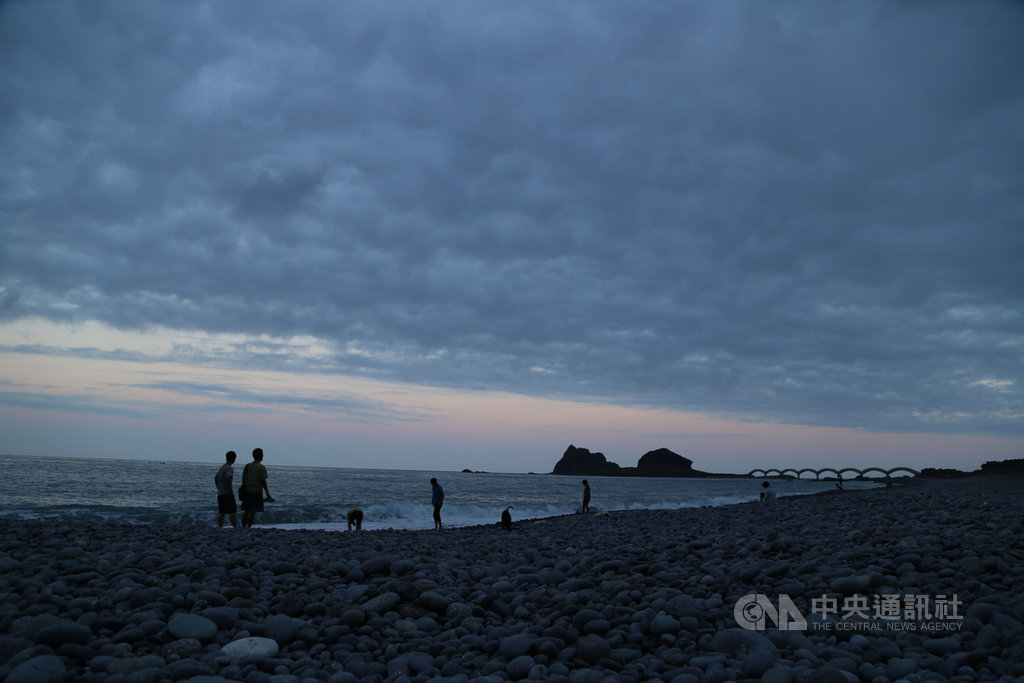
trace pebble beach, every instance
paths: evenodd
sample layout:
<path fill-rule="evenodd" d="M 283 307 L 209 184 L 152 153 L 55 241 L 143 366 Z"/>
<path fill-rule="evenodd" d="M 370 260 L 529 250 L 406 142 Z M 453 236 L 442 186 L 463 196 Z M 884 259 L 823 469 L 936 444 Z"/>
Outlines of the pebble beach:
<path fill-rule="evenodd" d="M 1024 479 L 969 479 L 907 482 L 894 487 L 785 498 L 770 506 L 756 503 L 674 510 L 639 510 L 516 521 L 511 532 L 494 525 L 443 530 L 346 532 L 216 528 L 210 525 L 171 526 L 0 519 L 0 679 L 6 681 L 245 681 L 252 683 L 469 680 L 620 681 L 1016 681 L 1024 677 Z M 780 607 L 786 595 L 806 624 L 780 614 L 745 623 L 737 604 L 755 594 Z"/>

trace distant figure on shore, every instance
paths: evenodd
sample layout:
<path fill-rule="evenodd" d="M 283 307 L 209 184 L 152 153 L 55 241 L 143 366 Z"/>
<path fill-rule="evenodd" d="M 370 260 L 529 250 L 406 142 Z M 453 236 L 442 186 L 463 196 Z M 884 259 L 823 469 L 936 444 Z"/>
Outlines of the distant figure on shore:
<path fill-rule="evenodd" d="M 237 508 L 233 484 L 233 466 L 237 456 L 234 451 L 228 451 L 225 456 L 226 460 L 225 464 L 221 466 L 215 475 L 215 485 L 217 490 L 218 514 L 217 520 L 218 526 L 222 528 L 224 524 L 225 515 L 229 515 L 232 528 L 237 526 Z"/>
<path fill-rule="evenodd" d="M 351 531 L 354 525 L 357 531 L 361 530 L 361 526 L 363 519 L 363 511 L 358 507 L 354 507 L 347 512 L 347 519 L 348 531 Z"/>
<path fill-rule="evenodd" d="M 591 490 L 588 481 L 584 479 L 582 483 L 584 487 L 582 504 L 580 512 L 582 513 L 590 511 L 589 505 L 591 498 Z"/>
<path fill-rule="evenodd" d="M 431 478 L 430 482 L 432 486 L 432 494 L 433 516 L 435 529 L 442 529 L 441 510 L 444 500 L 444 490 L 438 482 L 436 478 Z"/>
<path fill-rule="evenodd" d="M 268 502 L 275 502 L 270 494 L 267 482 L 268 473 L 262 462 L 264 455 L 261 448 L 255 448 L 252 453 L 253 461 L 244 467 L 242 480 L 243 488 L 243 513 L 242 527 L 252 527 L 257 512 L 262 512 L 264 500 Z"/>
<path fill-rule="evenodd" d="M 512 530 L 512 519 L 509 510 L 515 508 L 510 505 L 501 513 L 501 523 L 502 527 L 506 530 Z"/>
<path fill-rule="evenodd" d="M 762 491 L 760 494 L 760 500 L 762 503 L 773 504 L 776 500 L 776 493 L 770 482 L 765 481 L 762 485 Z"/>
<path fill-rule="evenodd" d="M 840 492 L 844 491 L 843 482 L 841 478 L 837 481 L 836 485 L 836 489 Z"/>

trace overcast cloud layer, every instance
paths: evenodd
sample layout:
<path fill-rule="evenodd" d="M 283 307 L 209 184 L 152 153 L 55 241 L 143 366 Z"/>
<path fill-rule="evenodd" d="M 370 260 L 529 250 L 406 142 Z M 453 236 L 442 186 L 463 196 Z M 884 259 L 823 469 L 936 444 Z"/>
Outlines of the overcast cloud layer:
<path fill-rule="evenodd" d="M 243 344 L 217 362 L 361 375 L 387 380 L 673 408 L 772 421 L 896 431 L 942 431 L 1022 436 L 1024 430 L 1024 7 L 1021 2 L 587 2 L 5 2 L 0 9 L 0 320 L 97 321 L 129 331 L 153 327 L 287 338 L 303 334 L 327 345 L 326 358 L 255 352 Z"/>

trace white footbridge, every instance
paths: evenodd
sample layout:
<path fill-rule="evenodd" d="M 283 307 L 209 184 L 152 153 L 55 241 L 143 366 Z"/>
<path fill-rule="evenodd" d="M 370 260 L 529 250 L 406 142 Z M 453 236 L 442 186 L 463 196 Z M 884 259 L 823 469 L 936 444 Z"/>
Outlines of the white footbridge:
<path fill-rule="evenodd" d="M 848 473 L 852 473 L 855 478 L 868 476 L 868 473 L 877 473 L 884 476 L 888 481 L 894 473 L 905 472 L 912 476 L 919 475 L 918 471 L 909 467 L 899 466 L 887 469 L 879 467 L 857 468 L 852 467 L 838 468 L 827 467 L 818 469 L 812 468 L 756 468 L 750 471 L 747 476 L 754 477 L 780 477 L 791 476 L 797 479 L 803 479 L 805 475 L 813 474 L 815 480 L 819 480 L 823 474 L 830 473 L 834 475 L 836 479 L 843 480 Z"/>

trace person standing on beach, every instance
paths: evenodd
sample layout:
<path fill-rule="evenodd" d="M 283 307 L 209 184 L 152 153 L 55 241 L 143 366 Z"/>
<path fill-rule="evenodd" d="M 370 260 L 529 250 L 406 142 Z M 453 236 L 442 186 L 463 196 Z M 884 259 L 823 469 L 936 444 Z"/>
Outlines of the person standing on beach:
<path fill-rule="evenodd" d="M 242 527 L 252 527 L 257 512 L 262 512 L 264 500 L 268 502 L 275 502 L 270 494 L 267 482 L 268 473 L 262 462 L 263 458 L 263 452 L 261 448 L 257 448 L 252 451 L 253 462 L 247 464 L 243 470 L 243 513 Z M 265 500 L 263 494 L 265 490 L 266 494 Z"/>
<path fill-rule="evenodd" d="M 768 504 L 773 504 L 776 500 L 776 492 L 771 486 L 771 482 L 764 482 L 762 485 L 763 490 L 760 494 L 760 502 Z"/>
<path fill-rule="evenodd" d="M 435 529 L 442 529 L 441 510 L 444 500 L 444 490 L 438 482 L 436 478 L 431 478 L 430 482 L 432 486 L 432 494 L 433 516 Z"/>
<path fill-rule="evenodd" d="M 223 528 L 225 515 L 230 515 L 230 521 L 233 528 L 237 527 L 237 511 L 233 483 L 233 466 L 237 456 L 234 451 L 227 451 L 226 456 L 226 463 L 220 467 L 215 476 L 215 484 L 218 495 L 218 527 Z"/>
<path fill-rule="evenodd" d="M 587 480 L 583 480 L 582 483 L 584 487 L 583 495 L 583 499 L 582 506 L 580 512 L 589 512 L 589 505 L 591 498 L 591 491 L 590 486 Z"/>

